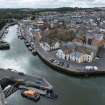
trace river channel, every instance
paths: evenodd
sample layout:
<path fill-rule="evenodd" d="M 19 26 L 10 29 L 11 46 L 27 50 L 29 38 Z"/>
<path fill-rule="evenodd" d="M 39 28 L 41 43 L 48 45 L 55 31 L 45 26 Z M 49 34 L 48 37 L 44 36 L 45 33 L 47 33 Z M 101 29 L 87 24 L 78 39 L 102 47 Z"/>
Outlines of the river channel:
<path fill-rule="evenodd" d="M 55 92 L 57 93 L 59 97 L 58 98 L 57 100 L 53 100 L 45 98 L 46 97 L 41 97 L 40 101 L 36 102 L 36 103 L 34 102 L 21 97 L 20 92 L 21 91 L 18 91 L 12 95 L 7 99 L 9 104 L 10 105 L 105 105 L 105 79 L 104 75 L 103 77 L 79 78 L 78 76 L 78 78 L 70 76 L 65 75 L 57 72 L 52 69 L 45 64 L 40 59 L 38 56 L 33 56 L 31 53 L 26 47 L 23 40 L 20 40 L 18 39 L 16 34 L 17 30 L 17 25 L 15 25 L 9 27 L 9 31 L 5 38 L 5 39 L 10 45 L 10 50 L 4 51 L 0 51 L 0 68 L 10 68 L 14 69 L 18 71 L 21 71 L 25 73 L 30 75 L 37 76 L 45 77 L 54 87 Z"/>

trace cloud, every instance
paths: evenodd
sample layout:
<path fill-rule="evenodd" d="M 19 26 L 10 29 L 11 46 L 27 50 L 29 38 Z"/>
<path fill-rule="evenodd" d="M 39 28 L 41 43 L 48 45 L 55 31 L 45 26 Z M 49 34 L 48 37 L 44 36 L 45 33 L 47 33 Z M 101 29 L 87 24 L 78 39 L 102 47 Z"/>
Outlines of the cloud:
<path fill-rule="evenodd" d="M 0 8 L 46 8 L 61 7 L 66 7 L 64 6 L 73 7 L 100 7 L 105 5 L 105 1 L 103 0 L 104 1 L 98 0 L 0 0 Z"/>

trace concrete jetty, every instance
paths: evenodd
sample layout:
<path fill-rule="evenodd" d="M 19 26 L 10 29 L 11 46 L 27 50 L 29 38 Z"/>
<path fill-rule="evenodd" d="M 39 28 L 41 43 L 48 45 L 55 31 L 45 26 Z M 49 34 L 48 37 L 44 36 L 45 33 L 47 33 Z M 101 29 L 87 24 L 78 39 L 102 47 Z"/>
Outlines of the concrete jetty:
<path fill-rule="evenodd" d="M 41 77 L 31 76 L 28 75 L 23 73 L 24 72 L 19 72 L 15 70 L 9 69 L 0 69 L 0 80 L 4 78 L 9 78 L 15 81 L 16 80 L 23 80 L 25 84 L 25 82 L 27 82 L 34 83 L 32 84 L 36 85 L 36 81 L 39 79 L 41 79 Z M 50 88 L 53 89 L 53 88 L 54 87 Z"/>
<path fill-rule="evenodd" d="M 51 98 L 53 93 L 54 95 L 53 86 L 44 78 L 34 76 L 30 76 L 25 74 L 22 72 L 17 72 L 16 70 L 8 69 L 0 69 L 0 84 L 2 88 L 3 89 L 4 89 L 4 87 L 12 84 L 12 87 L 8 88 L 9 89 L 3 90 L 3 91 L 5 95 L 6 98 L 15 92 L 19 89 L 23 89 L 18 87 L 19 86 L 24 86 L 26 88 L 30 87 L 41 90 L 46 90 L 46 92 L 45 96 L 47 97 L 48 94 L 51 94 Z M 17 84 L 18 82 L 18 86 Z"/>

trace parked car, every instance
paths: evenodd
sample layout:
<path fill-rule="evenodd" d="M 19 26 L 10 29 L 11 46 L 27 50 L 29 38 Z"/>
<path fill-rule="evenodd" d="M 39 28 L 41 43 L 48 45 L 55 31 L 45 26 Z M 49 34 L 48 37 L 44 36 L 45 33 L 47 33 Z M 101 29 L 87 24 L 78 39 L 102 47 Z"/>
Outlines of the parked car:
<path fill-rule="evenodd" d="M 88 70 L 98 70 L 98 67 L 96 66 L 85 66 L 85 68 L 83 69 Z"/>
<path fill-rule="evenodd" d="M 59 61 L 58 60 L 54 60 L 53 63 L 59 65 Z"/>
<path fill-rule="evenodd" d="M 96 66 L 94 66 L 94 70 L 98 70 L 98 67 Z"/>
<path fill-rule="evenodd" d="M 52 58 L 48 60 L 51 62 L 53 62 L 56 61 Z"/>

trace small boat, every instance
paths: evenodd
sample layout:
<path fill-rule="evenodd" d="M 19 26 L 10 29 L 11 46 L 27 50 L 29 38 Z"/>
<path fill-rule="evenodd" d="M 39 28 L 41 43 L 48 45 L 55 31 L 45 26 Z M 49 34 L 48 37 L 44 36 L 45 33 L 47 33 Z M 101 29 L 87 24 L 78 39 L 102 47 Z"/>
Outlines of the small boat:
<path fill-rule="evenodd" d="M 46 97 L 52 99 L 53 99 L 53 100 L 58 98 L 58 95 L 53 92 L 55 91 L 51 90 L 49 91 L 47 91 Z"/>
<path fill-rule="evenodd" d="M 29 50 L 32 51 L 32 47 L 28 47 Z"/>
<path fill-rule="evenodd" d="M 18 38 L 22 40 L 23 38 L 24 40 L 23 36 L 19 35 Z"/>
<path fill-rule="evenodd" d="M 6 42 L 0 41 L 0 50 L 6 50 L 10 49 L 10 47 L 8 43 Z"/>
<path fill-rule="evenodd" d="M 28 99 L 35 101 L 35 102 L 39 100 L 40 99 L 40 95 L 37 91 L 30 89 L 25 89 L 27 90 L 23 90 L 21 93 L 22 96 Z"/>
<path fill-rule="evenodd" d="M 34 48 L 32 51 L 32 54 L 36 56 L 37 52 Z"/>
<path fill-rule="evenodd" d="M 28 43 L 26 43 L 27 48 L 29 46 L 31 45 Z"/>

